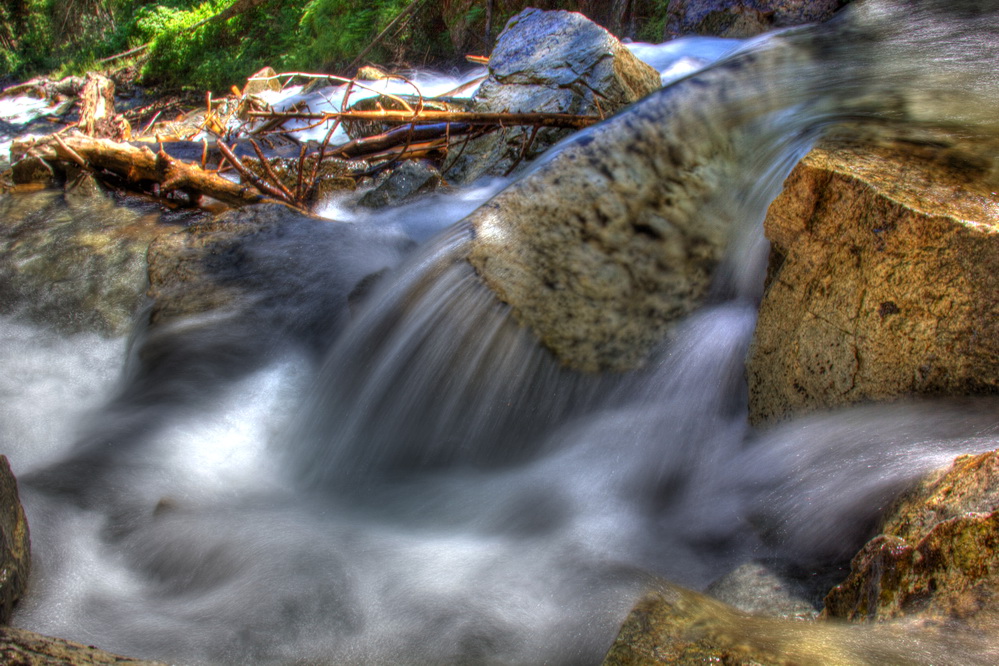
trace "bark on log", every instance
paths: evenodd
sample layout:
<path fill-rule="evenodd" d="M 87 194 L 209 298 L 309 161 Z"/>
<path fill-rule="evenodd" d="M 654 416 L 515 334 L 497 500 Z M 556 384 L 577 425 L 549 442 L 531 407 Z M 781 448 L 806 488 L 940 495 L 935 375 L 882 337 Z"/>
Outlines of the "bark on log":
<path fill-rule="evenodd" d="M 80 159 L 89 167 L 108 170 L 132 183 L 155 182 L 164 190 L 179 190 L 207 195 L 234 207 L 257 203 L 272 202 L 284 203 L 263 194 L 252 186 L 234 183 L 210 171 L 174 159 L 161 150 L 154 153 L 149 148 L 77 135 L 63 137 L 54 136 L 33 142 L 16 141 L 11 154 L 36 156 L 47 162 L 58 161 L 79 163 Z"/>

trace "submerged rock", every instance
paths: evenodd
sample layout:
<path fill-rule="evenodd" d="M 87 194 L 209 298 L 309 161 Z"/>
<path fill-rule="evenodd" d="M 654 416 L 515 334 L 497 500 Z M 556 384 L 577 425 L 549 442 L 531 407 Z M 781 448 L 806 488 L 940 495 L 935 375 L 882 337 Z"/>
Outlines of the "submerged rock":
<path fill-rule="evenodd" d="M 10 621 L 14 606 L 24 593 L 28 582 L 31 560 L 29 531 L 25 514 L 20 502 L 16 480 L 13 475 L 6 457 L 0 455 L 0 624 L 6 625 Z"/>
<path fill-rule="evenodd" d="M 807 621 L 771 618 L 751 615 L 689 590 L 664 584 L 651 591 L 635 605 L 606 656 L 604 666 L 698 665 L 716 663 L 738 666 L 881 666 L 885 664 L 994 663 L 995 651 L 982 634 L 958 629 L 950 633 L 931 632 L 908 626 L 896 625 L 857 626 L 835 621 Z"/>
<path fill-rule="evenodd" d="M 772 242 L 770 274 L 748 363 L 751 420 L 756 424 L 771 423 L 798 413 L 850 403 L 920 394 L 962 395 L 999 392 L 999 199 L 977 181 L 983 175 L 974 163 L 921 161 L 918 156 L 885 149 L 867 151 L 833 149 L 812 151 L 790 175 L 781 194 L 770 207 L 764 230 Z"/>
<path fill-rule="evenodd" d="M 629 104 L 649 94 L 661 86 L 660 74 L 639 60 L 609 32 L 578 13 L 527 9 L 509 21 L 490 57 L 489 74 L 473 97 L 471 110 L 479 112 L 542 112 L 609 116 Z M 468 183 L 484 175 L 503 175 L 517 164 L 533 159 L 571 131 L 548 128 L 535 132 L 529 126 L 501 130 L 469 142 L 445 174 L 452 183 Z"/>
<path fill-rule="evenodd" d="M 806 598 L 806 594 L 789 580 L 770 567 L 760 562 L 749 562 L 737 568 L 711 584 L 706 591 L 710 596 L 745 612 L 780 617 L 803 619 L 812 619 L 819 613 Z"/>
<path fill-rule="evenodd" d="M 411 242 L 397 233 L 310 217 L 279 204 L 262 204 L 237 210 L 157 239 L 148 250 L 150 294 L 153 300 L 150 321 L 153 327 L 182 322 L 205 315 L 199 324 L 228 332 L 222 343 L 231 350 L 246 345 L 265 348 L 283 337 L 321 349 L 348 318 L 350 293 L 367 278 L 397 264 Z M 239 344 L 231 336 L 240 336 Z"/>
<path fill-rule="evenodd" d="M 886 517 L 881 534 L 866 544 L 853 560 L 849 577 L 827 595 L 824 614 L 829 617 L 878 622 L 901 618 L 918 621 L 925 626 L 946 630 L 956 623 L 981 631 L 994 631 L 999 625 L 999 451 L 958 457 L 951 467 L 930 475 L 899 501 Z"/>
<path fill-rule="evenodd" d="M 133 664 L 137 666 L 167 666 L 163 663 L 130 658 L 110 653 L 93 646 L 89 646 L 58 638 L 49 637 L 26 630 L 3 626 L 0 630 L 0 661 L 7 664 L 22 666 L 108 666 L 120 664 Z"/>
<path fill-rule="evenodd" d="M 162 222 L 158 212 L 143 212 L 125 208 L 99 194 L 85 195 L 71 188 L 68 194 L 50 190 L 24 193 L 10 193 L 0 198 L 0 312 L 12 313 L 67 333 L 94 331 L 109 336 L 121 335 L 128 331 L 143 301 L 147 283 L 146 251 L 150 243 L 158 234 L 179 228 Z"/>

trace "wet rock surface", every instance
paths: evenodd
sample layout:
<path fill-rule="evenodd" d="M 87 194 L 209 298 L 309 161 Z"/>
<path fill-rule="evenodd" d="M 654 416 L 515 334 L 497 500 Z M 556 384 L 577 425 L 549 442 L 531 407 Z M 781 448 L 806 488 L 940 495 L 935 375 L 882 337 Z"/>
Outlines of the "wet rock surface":
<path fill-rule="evenodd" d="M 885 519 L 881 534 L 866 544 L 853 560 L 849 577 L 830 592 L 825 601 L 825 616 L 860 621 L 881 622 L 903 618 L 931 628 L 948 631 L 956 623 L 980 631 L 994 631 L 999 625 L 999 451 L 958 457 L 951 467 L 930 475 L 896 503 Z"/>
<path fill-rule="evenodd" d="M 314 318 L 340 320 L 347 316 L 347 302 L 336 294 L 348 293 L 365 278 L 396 263 L 411 243 L 400 235 L 307 216 L 279 204 L 264 204 L 234 211 L 157 239 L 149 249 L 150 296 L 154 299 L 150 319 L 154 326 L 209 313 L 261 318 L 261 323 L 277 331 L 289 327 L 308 340 L 312 330 L 330 330 L 331 323 L 318 324 Z M 339 267 L 331 271 L 330 261 Z"/>
<path fill-rule="evenodd" d="M 798 413 L 850 403 L 923 394 L 961 395 L 999 392 L 999 217 L 996 196 L 980 185 L 975 165 L 935 163 L 896 151 L 817 150 L 807 156 L 786 181 L 784 191 L 771 206 L 764 228 L 772 243 L 770 275 L 748 364 L 751 420 L 757 424 L 772 423 Z"/>
<path fill-rule="evenodd" d="M 45 191 L 11 194 L 0 197 L 0 312 L 17 314 L 31 321 L 45 324 L 67 333 L 94 331 L 107 336 L 121 335 L 128 331 L 143 301 L 147 283 L 146 251 L 150 242 L 159 234 L 180 227 L 161 223 L 159 212 L 143 212 L 122 207 L 97 192 L 92 182 L 84 180 L 77 191 L 71 188 L 69 192 Z"/>
<path fill-rule="evenodd" d="M 0 624 L 5 625 L 10 621 L 14 606 L 24 593 L 28 583 L 31 561 L 29 530 L 24 511 L 20 502 L 17 484 L 6 457 L 0 455 Z"/>
<path fill-rule="evenodd" d="M 165 666 L 164 662 L 156 662 L 130 658 L 103 651 L 99 648 L 10 627 L 0 627 L 0 660 L 5 664 L 21 666 L 106 666 L 121 664 L 133 664 L 137 666 Z"/>
<path fill-rule="evenodd" d="M 426 162 L 407 160 L 391 171 L 370 190 L 359 198 L 358 205 L 370 208 L 377 208 L 401 204 L 418 195 L 431 192 L 438 188 L 442 182 L 441 174 L 436 168 Z"/>
<path fill-rule="evenodd" d="M 490 57 L 488 76 L 473 97 L 471 110 L 481 112 L 543 112 L 609 116 L 625 106 L 657 90 L 661 84 L 659 73 L 638 59 L 609 32 L 578 13 L 527 9 L 510 20 Z M 448 181 L 457 184 L 470 182 L 484 175 L 503 175 L 517 165 L 535 158 L 570 131 L 549 128 L 536 131 L 521 127 L 502 130 L 469 142 L 445 174 Z"/>
<path fill-rule="evenodd" d="M 650 666 L 662 664 L 700 665 L 717 663 L 735 666 L 880 666 L 884 664 L 991 663 L 996 651 L 988 645 L 988 634 L 954 627 L 948 632 L 936 632 L 914 625 L 888 624 L 857 626 L 830 620 L 808 621 L 765 617 L 748 614 L 706 596 L 678 587 L 663 584 L 649 591 L 632 609 L 605 658 L 604 666 Z"/>
<path fill-rule="evenodd" d="M 706 590 L 707 594 L 744 612 L 779 617 L 803 619 L 812 619 L 818 615 L 818 610 L 808 601 L 806 592 L 775 568 L 760 562 L 749 562 L 737 568 L 711 584 Z"/>

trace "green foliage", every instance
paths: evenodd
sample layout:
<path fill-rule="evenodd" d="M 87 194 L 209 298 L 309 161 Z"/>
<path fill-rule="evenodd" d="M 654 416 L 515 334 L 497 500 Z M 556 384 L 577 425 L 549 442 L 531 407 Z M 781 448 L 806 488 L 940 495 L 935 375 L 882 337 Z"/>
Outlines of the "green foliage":
<path fill-rule="evenodd" d="M 378 34 L 410 4 L 410 0 L 309 0 L 304 7 L 294 43 L 294 49 L 290 56 L 294 63 L 301 68 L 318 68 L 322 70 L 336 70 L 345 66 L 367 47 Z M 386 36 L 366 58 L 379 62 L 396 60 L 408 53 L 413 54 L 426 50 L 449 50 L 445 34 L 438 30 L 420 30 L 420 21 L 399 28 Z M 421 10 L 434 7 L 431 0 Z"/>
<path fill-rule="evenodd" d="M 646 12 L 637 23 L 638 27 L 635 37 L 640 41 L 659 43 L 664 39 L 667 14 L 671 0 L 646 0 L 641 8 Z"/>
<path fill-rule="evenodd" d="M 5 0 L 0 6 L 0 77 L 26 78 L 39 73 L 79 73 L 98 64 L 100 60 L 146 44 L 150 45 L 140 62 L 143 83 L 226 92 L 233 85 L 241 85 L 250 74 L 268 65 L 279 71 L 308 71 L 350 74 L 345 69 L 409 5 L 411 0 L 271 0 L 227 19 L 206 20 L 233 5 L 234 0 Z M 366 61 L 421 66 L 456 60 L 464 53 L 483 53 L 486 0 L 425 0 L 413 15 L 391 29 L 365 57 Z M 586 10 L 599 20 L 603 4 L 597 0 L 494 0 L 492 37 L 499 33 L 508 18 L 527 5 Z M 659 41 L 668 0 L 632 0 L 633 14 L 638 19 L 639 39 Z"/>

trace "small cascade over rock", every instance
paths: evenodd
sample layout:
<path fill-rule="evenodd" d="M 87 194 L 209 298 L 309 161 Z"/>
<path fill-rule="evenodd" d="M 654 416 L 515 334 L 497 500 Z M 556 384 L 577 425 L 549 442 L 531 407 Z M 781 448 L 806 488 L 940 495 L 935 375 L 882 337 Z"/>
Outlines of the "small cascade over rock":
<path fill-rule="evenodd" d="M 797 331 L 765 337 L 764 326 L 793 271 L 816 267 L 796 251 L 827 230 L 818 214 L 852 199 L 829 189 L 799 204 L 808 219 L 767 225 L 776 245 L 768 286 L 762 222 L 788 173 L 820 138 L 852 143 L 859 166 L 836 166 L 853 193 L 877 134 L 965 160 L 985 184 L 994 172 L 996 21 L 978 2 L 888 2 L 865 3 L 827 24 L 766 34 L 560 143 L 512 180 L 411 198 L 402 207 L 350 208 L 353 222 L 335 222 L 266 203 L 214 218 L 136 217 L 101 200 L 69 215 L 56 205 L 72 195 L 12 192 L 0 201 L 0 269 L 18 294 L 0 316 L 0 443 L 7 447 L 31 529 L 34 574 L 5 639 L 31 647 L 38 631 L 79 642 L 57 648 L 108 660 L 81 645 L 178 664 L 399 663 L 600 663 L 668 662 L 803 663 L 995 662 L 994 616 L 971 617 L 966 603 L 989 600 L 996 526 L 990 453 L 999 447 L 999 408 L 994 394 L 902 400 L 910 384 L 846 396 L 839 402 L 780 405 L 751 425 L 749 403 L 760 399 L 761 370 L 747 386 L 746 359 L 754 340 L 803 345 Z M 882 203 L 870 206 L 856 242 L 831 254 L 875 266 L 902 255 L 907 211 Z M 875 611 L 902 618 L 925 599 L 946 625 L 930 632 L 916 623 L 853 627 L 815 617 L 830 589 L 850 577 L 829 599 L 827 613 L 860 618 L 868 594 L 899 591 L 900 602 Z M 918 296 L 889 295 L 871 283 L 866 323 L 906 332 Z M 986 470 L 980 483 L 919 479 L 964 453 L 955 470 Z M 561 20 L 584 35 L 604 34 L 575 16 L 528 11 L 513 25 Z M 505 48 L 493 74 L 527 54 L 563 46 L 539 40 Z M 943 237 L 990 238 L 989 223 L 945 221 Z M 603 99 L 564 69 L 554 73 L 575 102 Z M 93 311 L 92 295 L 116 304 L 114 312 L 68 328 L 59 319 Z M 782 595 L 754 607 L 737 594 L 755 586 L 779 586 Z M 928 573 L 971 588 L 926 597 Z M 901 494 L 912 489 L 920 509 L 882 518 Z M 913 195 L 914 178 L 897 177 L 890 189 L 895 202 Z M 953 206 L 989 210 L 995 197 L 987 190 Z M 742 607 L 786 618 L 753 616 L 692 590 L 711 591 Z M 954 507 L 939 500 L 948 489 L 981 496 Z M 902 573 L 894 587 L 870 576 L 885 564 Z M 965 561 L 951 536 L 974 543 L 981 557 Z M 858 339 L 852 346 L 869 369 L 878 351 Z M 757 307 L 765 285 L 774 304 L 757 326 Z M 905 280 L 878 268 L 873 280 L 901 289 Z M 825 153 L 814 153 L 788 183 L 803 179 Z M 963 333 L 957 338 L 986 357 L 991 347 Z M 604 53 L 580 69 L 615 69 Z M 637 68 L 623 80 L 659 86 Z M 963 560 L 987 573 L 977 578 L 956 570 Z M 840 404 L 888 396 L 898 404 Z M 917 230 L 937 233 L 932 214 Z M 933 389 L 958 394 L 960 381 Z"/>

